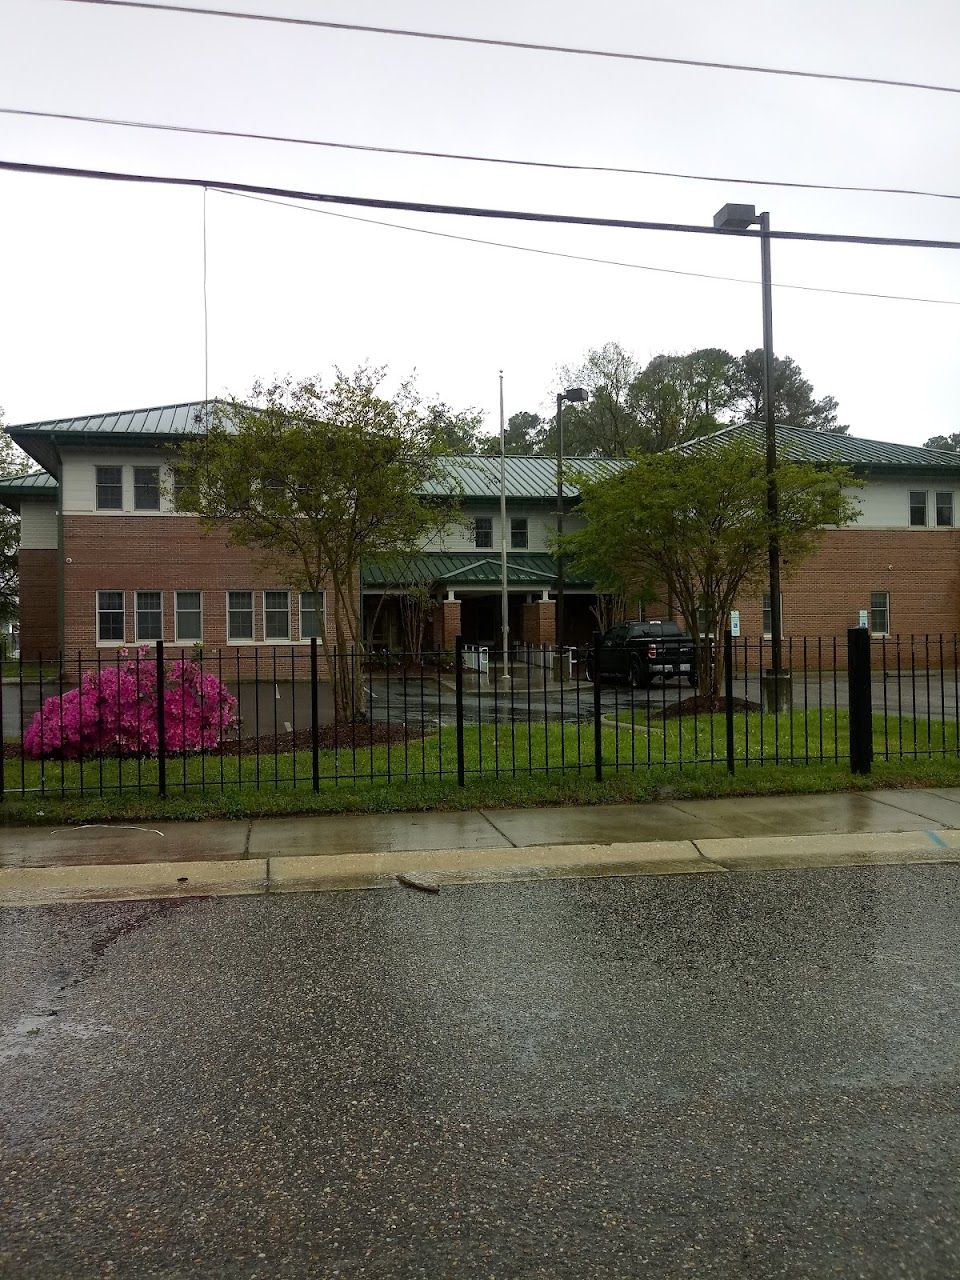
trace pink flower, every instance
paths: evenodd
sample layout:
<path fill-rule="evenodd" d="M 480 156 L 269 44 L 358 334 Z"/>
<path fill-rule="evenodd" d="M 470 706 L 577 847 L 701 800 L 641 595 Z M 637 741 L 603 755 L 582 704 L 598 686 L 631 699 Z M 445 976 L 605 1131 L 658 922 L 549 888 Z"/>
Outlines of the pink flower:
<path fill-rule="evenodd" d="M 138 657 L 83 677 L 78 688 L 46 700 L 24 736 L 24 752 L 32 758 L 79 759 L 97 755 L 141 756 L 158 754 L 156 663 L 139 661 Z M 178 661 L 164 667 L 164 746 L 166 754 L 211 750 L 238 721 L 236 699 L 214 675 L 202 674 L 196 662 Z"/>

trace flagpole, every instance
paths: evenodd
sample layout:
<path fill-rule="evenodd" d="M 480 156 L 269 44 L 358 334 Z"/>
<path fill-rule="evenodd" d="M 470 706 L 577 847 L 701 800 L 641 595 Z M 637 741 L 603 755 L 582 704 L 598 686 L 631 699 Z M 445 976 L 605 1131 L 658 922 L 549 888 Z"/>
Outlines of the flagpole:
<path fill-rule="evenodd" d="M 505 435 L 503 370 L 499 374 L 500 451 L 500 515 L 501 537 L 501 624 L 504 677 L 509 679 L 509 631 L 507 565 L 506 473 L 505 458 Z"/>

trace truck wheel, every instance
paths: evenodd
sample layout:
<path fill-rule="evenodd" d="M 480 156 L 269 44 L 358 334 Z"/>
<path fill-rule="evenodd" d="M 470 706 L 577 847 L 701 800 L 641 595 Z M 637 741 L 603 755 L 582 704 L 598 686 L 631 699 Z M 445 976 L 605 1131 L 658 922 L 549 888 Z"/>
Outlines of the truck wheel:
<path fill-rule="evenodd" d="M 699 676 L 697 671 L 693 668 L 687 675 L 688 682 L 692 687 L 696 687 L 699 682 Z"/>
<path fill-rule="evenodd" d="M 640 689 L 644 689 L 649 688 L 651 681 L 650 672 L 640 663 L 636 661 L 631 663 L 629 673 L 629 683 L 631 688 Z"/>

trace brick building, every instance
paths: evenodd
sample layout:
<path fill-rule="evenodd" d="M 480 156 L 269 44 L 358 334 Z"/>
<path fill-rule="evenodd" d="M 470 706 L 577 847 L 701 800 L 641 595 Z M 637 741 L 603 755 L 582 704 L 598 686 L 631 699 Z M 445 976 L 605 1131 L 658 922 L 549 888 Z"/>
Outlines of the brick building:
<path fill-rule="evenodd" d="M 228 659 L 265 643 L 299 663 L 333 596 L 326 590 L 316 600 L 219 534 L 205 533 L 196 517 L 174 511 L 170 496 L 178 442 L 205 429 L 205 404 L 187 404 L 13 426 L 7 432 L 42 470 L 0 481 L 0 501 L 21 512 L 21 650 L 26 658 L 42 653 L 93 654 L 157 640 L 226 651 Z M 863 478 L 858 522 L 846 529 L 825 530 L 819 551 L 798 567 L 784 566 L 783 609 L 784 636 L 842 636 L 866 609 L 873 634 L 954 633 L 960 612 L 960 530 L 957 519 L 960 456 L 921 448 L 780 427 L 779 456 L 848 464 Z M 500 459 L 468 456 L 447 458 L 441 491 L 459 496 L 464 520 L 440 533 L 412 559 L 377 558 L 361 567 L 365 638 L 373 645 L 403 648 L 402 599 L 412 584 L 424 588 L 433 601 L 427 643 L 448 648 L 459 633 L 472 643 L 499 645 L 501 576 Z M 510 632 L 515 642 L 554 644 L 557 565 L 550 548 L 556 525 L 556 461 L 550 458 L 514 457 L 506 462 L 507 560 Z M 595 628 L 593 585 L 568 573 L 565 584 L 565 641 L 583 643 Z M 744 635 L 757 637 L 769 630 L 769 613 L 762 598 L 738 600 Z M 592 459 L 567 459 L 567 471 L 599 472 L 619 464 Z M 565 482 L 566 528 L 576 527 L 577 488 Z"/>

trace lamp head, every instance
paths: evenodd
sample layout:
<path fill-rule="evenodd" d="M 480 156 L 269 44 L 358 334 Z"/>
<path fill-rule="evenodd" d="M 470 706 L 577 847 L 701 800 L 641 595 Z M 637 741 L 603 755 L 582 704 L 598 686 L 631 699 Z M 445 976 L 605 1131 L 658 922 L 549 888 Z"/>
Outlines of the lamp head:
<path fill-rule="evenodd" d="M 580 403 L 588 401 L 588 393 L 584 388 L 577 387 L 567 389 L 563 394 L 563 398 L 570 403 Z"/>
<path fill-rule="evenodd" d="M 732 204 L 728 203 L 714 215 L 714 229 L 729 230 L 745 230 L 757 221 L 756 209 L 754 205 Z"/>

